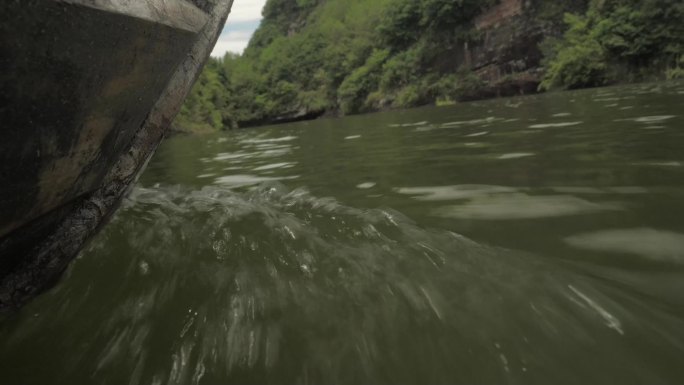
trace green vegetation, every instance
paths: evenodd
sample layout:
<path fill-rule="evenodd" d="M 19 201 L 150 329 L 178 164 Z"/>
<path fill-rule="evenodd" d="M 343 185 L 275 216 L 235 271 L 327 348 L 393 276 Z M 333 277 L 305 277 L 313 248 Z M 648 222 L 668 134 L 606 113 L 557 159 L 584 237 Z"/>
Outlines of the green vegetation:
<path fill-rule="evenodd" d="M 482 33 L 474 25 L 476 17 L 500 1 L 496 0 L 268 0 L 263 12 L 264 18 L 243 55 L 230 54 L 220 59 L 211 59 L 187 100 L 175 125 L 183 130 L 204 131 L 330 115 L 354 114 L 390 108 L 404 108 L 432 103 L 445 104 L 500 94 L 503 85 L 511 86 L 508 93 L 518 92 L 520 79 L 528 79 L 526 71 L 539 66 L 539 58 L 517 65 L 508 65 L 494 82 L 491 77 L 475 75 L 470 64 L 471 48 L 485 41 Z M 546 71 L 542 84 L 543 89 L 562 89 L 601 85 L 621 79 L 638 80 L 656 76 L 674 78 L 683 77 L 682 48 L 684 5 L 680 0 L 590 0 L 588 6 L 584 0 L 535 0 L 528 4 L 527 16 L 516 21 L 529 30 L 542 29 L 548 37 L 542 46 Z M 541 77 L 530 80 L 536 86 Z M 516 58 L 505 58 L 507 62 L 516 62 Z"/>
<path fill-rule="evenodd" d="M 452 70 L 435 68 L 434 63 L 448 53 L 473 30 L 471 21 L 476 14 L 495 1 L 467 0 L 269 0 L 263 12 L 264 19 L 242 56 L 228 55 L 221 59 L 211 59 L 187 100 L 176 123 L 179 128 L 191 130 L 227 129 L 233 127 L 321 114 L 351 114 L 391 107 L 409 107 L 435 101 L 441 92 L 451 92 L 444 85 L 443 74 Z"/>
<path fill-rule="evenodd" d="M 568 29 L 562 39 L 548 41 L 547 71 L 541 86 L 545 89 L 560 88 L 568 89 L 603 85 L 620 81 L 636 81 L 662 78 L 663 73 L 669 78 L 681 77 L 684 52 L 684 3 L 680 0 L 592 0 L 585 15 L 566 14 L 565 19 Z"/>

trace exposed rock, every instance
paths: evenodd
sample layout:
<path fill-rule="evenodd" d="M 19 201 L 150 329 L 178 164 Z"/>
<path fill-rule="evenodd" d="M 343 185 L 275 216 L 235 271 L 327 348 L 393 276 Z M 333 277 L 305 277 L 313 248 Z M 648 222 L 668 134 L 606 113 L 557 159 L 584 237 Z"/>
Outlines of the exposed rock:
<path fill-rule="evenodd" d="M 476 42 L 464 43 L 462 53 L 456 55 L 462 57 L 462 64 L 474 71 L 481 79 L 489 84 L 482 92 L 482 97 L 507 96 L 536 92 L 543 75 L 542 66 L 543 56 L 540 45 L 546 37 L 560 36 L 564 30 L 562 16 L 566 12 L 583 12 L 587 5 L 586 0 L 577 0 L 551 4 L 542 0 L 504 0 L 475 19 L 474 24 L 481 37 Z"/>

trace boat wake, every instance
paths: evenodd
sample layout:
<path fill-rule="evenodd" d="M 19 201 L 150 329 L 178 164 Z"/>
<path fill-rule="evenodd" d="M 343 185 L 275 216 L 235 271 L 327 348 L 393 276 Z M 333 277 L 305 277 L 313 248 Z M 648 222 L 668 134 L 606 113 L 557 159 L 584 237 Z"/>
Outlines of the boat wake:
<path fill-rule="evenodd" d="M 23 332 L 0 333 L 0 363 L 18 352 L 35 350 L 34 342 L 57 338 L 56 348 L 83 352 L 80 357 L 63 358 L 66 378 L 105 376 L 133 384 L 246 383 L 410 384 L 423 383 L 529 383 L 553 379 L 553 383 L 648 383 L 671 380 L 682 373 L 659 373 L 659 360 L 684 354 L 684 323 L 666 303 L 657 309 L 616 285 L 540 257 L 479 244 L 452 232 L 421 227 L 400 213 L 389 209 L 362 209 L 349 207 L 331 198 L 319 198 L 303 189 L 289 190 L 279 183 L 267 183 L 247 192 L 237 192 L 217 186 L 194 191 L 170 186 L 135 189 L 113 221 L 73 265 L 63 283 L 25 310 L 41 312 L 21 325 Z M 79 330 L 49 334 L 56 329 L 73 330 L 76 324 Z M 46 353 L 52 360 L 60 355 Z"/>

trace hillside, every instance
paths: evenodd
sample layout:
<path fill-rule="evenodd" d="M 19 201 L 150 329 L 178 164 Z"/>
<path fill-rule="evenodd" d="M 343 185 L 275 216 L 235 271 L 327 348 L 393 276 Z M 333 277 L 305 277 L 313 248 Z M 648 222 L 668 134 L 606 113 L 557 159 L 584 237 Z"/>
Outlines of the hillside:
<path fill-rule="evenodd" d="M 269 0 L 263 11 L 264 18 L 243 55 L 231 55 L 210 61 L 189 97 L 176 123 L 183 130 L 204 131 L 313 118 L 324 115 L 346 115 L 392 108 L 404 108 L 434 103 L 438 104 L 547 90 L 597 86 L 623 81 L 640 81 L 682 76 L 684 44 L 684 3 L 678 0 L 391 0 Z"/>

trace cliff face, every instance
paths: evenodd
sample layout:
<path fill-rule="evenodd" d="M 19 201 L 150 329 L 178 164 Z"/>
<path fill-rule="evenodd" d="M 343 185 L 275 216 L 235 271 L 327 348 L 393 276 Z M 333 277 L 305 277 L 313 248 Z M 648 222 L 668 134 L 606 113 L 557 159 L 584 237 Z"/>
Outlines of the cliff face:
<path fill-rule="evenodd" d="M 481 40 L 471 46 L 466 42 L 464 48 L 466 59 L 466 65 L 476 72 L 483 79 L 492 82 L 500 81 L 503 76 L 535 68 L 539 62 L 539 58 L 537 46 L 543 34 L 529 22 L 523 0 L 503 0 L 503 1 L 478 17 L 474 22 L 475 28 L 481 35 Z"/>
<path fill-rule="evenodd" d="M 477 17 L 473 23 L 479 37 L 475 42 L 464 43 L 462 56 L 463 64 L 469 68 L 490 85 L 489 89 L 485 89 L 482 96 L 504 96 L 519 93 L 536 92 L 543 75 L 541 64 L 543 56 L 540 45 L 547 37 L 560 36 L 564 29 L 562 17 L 565 12 L 585 12 L 587 5 L 587 0 L 575 0 L 553 3 L 542 0 L 501 0 L 498 4 Z"/>
<path fill-rule="evenodd" d="M 444 76 L 461 72 L 464 68 L 470 70 L 480 81 L 479 86 L 462 91 L 455 100 L 464 101 L 533 93 L 537 92 L 543 76 L 541 43 L 548 37 L 561 36 L 564 30 L 563 16 L 566 12 L 583 13 L 587 7 L 588 0 L 569 0 L 554 2 L 546 0 L 499 0 L 496 4 L 488 8 L 472 20 L 468 38 L 464 38 L 461 42 L 444 48 L 431 59 L 426 60 L 416 71 L 426 73 L 434 72 Z M 247 122 L 247 125 L 284 122 L 313 119 L 324 114 L 333 116 L 344 115 L 340 106 L 321 110 L 313 110 L 305 106 L 298 105 L 294 108 L 272 117 L 254 122 Z M 292 37 L 307 30 L 307 12 L 300 11 L 292 13 L 286 21 L 282 17 L 277 20 L 280 28 L 288 38 Z M 397 107 L 391 100 L 396 94 L 365 110 L 370 111 Z M 468 83 L 464 78 L 456 83 Z"/>
<path fill-rule="evenodd" d="M 519 16 L 523 13 L 524 8 L 524 4 L 522 0 L 502 0 L 502 1 L 475 19 L 474 25 L 479 30 L 486 30 L 498 27 L 498 26 L 514 17 Z"/>

